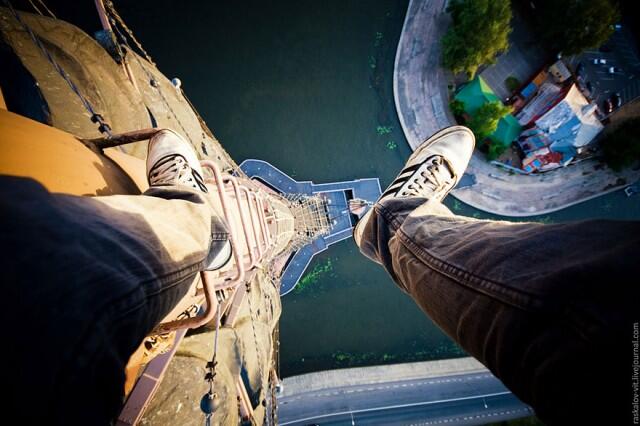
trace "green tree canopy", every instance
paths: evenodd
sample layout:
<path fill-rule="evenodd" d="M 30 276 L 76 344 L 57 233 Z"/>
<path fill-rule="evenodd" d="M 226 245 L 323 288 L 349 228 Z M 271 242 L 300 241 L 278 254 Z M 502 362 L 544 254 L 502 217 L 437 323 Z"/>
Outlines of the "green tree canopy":
<path fill-rule="evenodd" d="M 512 15 L 510 0 L 451 0 L 447 9 L 452 18 L 452 24 L 442 39 L 443 55 L 443 65 L 456 73 L 465 71 L 469 79 L 473 78 L 479 66 L 486 63 L 494 63 L 496 55 L 508 49 L 508 36 L 511 31 L 510 22 Z"/>
<path fill-rule="evenodd" d="M 468 125 L 473 132 L 476 138 L 476 140 L 481 141 L 491 135 L 497 128 L 500 119 L 511 112 L 511 107 L 506 106 L 497 100 L 493 102 L 488 102 L 481 106 L 474 114 Z"/>
<path fill-rule="evenodd" d="M 462 117 L 465 112 L 465 108 L 464 103 L 463 101 L 457 99 L 453 99 L 449 104 L 450 109 L 453 114 L 456 118 L 458 117 Z"/>
<path fill-rule="evenodd" d="M 610 37 L 613 30 L 613 26 L 619 19 L 617 4 L 610 0 L 538 0 L 536 4 L 538 12 L 537 16 L 538 28 L 544 41 L 551 47 L 567 55 L 577 54 L 586 49 L 599 47 Z"/>
<path fill-rule="evenodd" d="M 640 118 L 633 118 L 621 124 L 617 129 L 605 136 L 601 143 L 603 149 L 605 162 L 613 169 L 617 171 L 630 166 L 640 159 Z"/>

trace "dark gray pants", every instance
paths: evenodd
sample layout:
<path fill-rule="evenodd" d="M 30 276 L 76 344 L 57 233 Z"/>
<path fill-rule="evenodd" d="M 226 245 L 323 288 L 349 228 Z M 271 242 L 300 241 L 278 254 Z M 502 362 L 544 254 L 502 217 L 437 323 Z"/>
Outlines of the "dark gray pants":
<path fill-rule="evenodd" d="M 6 392 L 2 402 L 6 415 L 20 424 L 79 425 L 108 424 L 119 412 L 124 394 L 125 368 L 130 356 L 146 336 L 171 310 L 186 293 L 196 274 L 208 264 L 210 255 L 217 253 L 227 239 L 226 226 L 214 213 L 202 193 L 174 187 L 152 188 L 143 195 L 125 196 L 81 197 L 50 193 L 34 180 L 2 176 L 0 180 L 0 269 L 2 273 L 2 293 L 0 323 L 4 326 L 0 380 Z"/>
<path fill-rule="evenodd" d="M 633 350 L 632 339 L 640 317 L 640 222 L 592 221 L 549 225 L 478 220 L 454 215 L 442 204 L 421 198 L 387 199 L 376 206 L 371 219 L 362 231 L 361 252 L 382 265 L 395 281 L 443 331 L 484 364 L 519 398 L 533 407 L 540 418 L 550 424 L 572 425 L 585 424 L 627 424 L 632 417 L 633 382 L 632 378 Z"/>

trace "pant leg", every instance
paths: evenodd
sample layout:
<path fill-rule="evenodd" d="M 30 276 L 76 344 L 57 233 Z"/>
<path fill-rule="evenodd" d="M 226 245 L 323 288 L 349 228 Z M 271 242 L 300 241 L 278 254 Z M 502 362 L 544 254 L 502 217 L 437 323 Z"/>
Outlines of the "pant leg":
<path fill-rule="evenodd" d="M 25 424 L 108 424 L 117 413 L 122 403 L 124 384 L 124 368 L 130 356 L 143 339 L 185 294 L 196 275 L 207 264 L 209 255 L 222 247 L 227 238 L 226 226 L 215 216 L 202 193 L 169 188 L 153 188 L 142 196 L 79 197 L 48 193 L 41 185 L 30 179 L 0 177 L 0 240 L 3 253 L 0 262 L 3 278 L 2 324 L 15 324 L 5 333 L 5 362 L 1 380 L 12 392 L 6 406 L 13 407 Z"/>
<path fill-rule="evenodd" d="M 363 231 L 361 250 L 365 255 L 383 266 L 402 289 L 409 294 L 431 319 L 468 352 L 482 362 L 522 400 L 532 406 L 543 421 L 552 424 L 571 424 L 599 420 L 607 424 L 625 424 L 630 420 L 632 405 L 632 332 L 639 319 L 640 254 L 640 223 L 596 220 L 574 223 L 548 225 L 477 220 L 453 215 L 444 205 L 422 199 L 392 199 L 375 206 L 373 216 Z"/>

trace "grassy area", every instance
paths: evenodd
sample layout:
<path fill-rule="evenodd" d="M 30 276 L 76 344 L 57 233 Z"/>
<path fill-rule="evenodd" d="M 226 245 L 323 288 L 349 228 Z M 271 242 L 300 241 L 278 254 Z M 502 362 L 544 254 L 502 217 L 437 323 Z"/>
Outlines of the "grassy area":
<path fill-rule="evenodd" d="M 307 290 L 311 287 L 316 283 L 317 283 L 321 276 L 332 271 L 333 269 L 333 264 L 330 258 L 325 262 L 315 265 L 313 269 L 305 274 L 301 279 L 296 286 L 294 290 L 295 293 L 301 293 Z"/>

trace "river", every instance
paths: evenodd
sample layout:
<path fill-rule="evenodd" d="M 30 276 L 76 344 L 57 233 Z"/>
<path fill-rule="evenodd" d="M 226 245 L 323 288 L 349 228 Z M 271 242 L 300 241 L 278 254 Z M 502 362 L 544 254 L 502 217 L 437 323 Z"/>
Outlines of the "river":
<path fill-rule="evenodd" d="M 394 57 L 408 1 L 329 1 L 197 1 L 181 6 L 172 1 L 117 2 L 120 12 L 167 77 L 180 77 L 182 86 L 223 145 L 239 164 L 246 157 L 266 160 L 299 180 L 312 180 L 318 183 L 365 177 L 379 177 L 384 188 L 402 166 L 410 151 L 400 128 L 393 101 L 392 76 Z M 285 376 L 324 369 L 463 356 L 463 352 L 423 315 L 410 299 L 401 293 L 381 268 L 363 258 L 350 238 L 316 257 L 309 268 L 304 289 L 284 296 L 281 323 L 281 372 Z M 628 198 L 620 191 L 535 220 L 550 222 L 597 217 L 621 219 L 640 218 L 640 197 Z M 446 203 L 459 214 L 485 218 L 493 217 L 449 198 Z"/>

